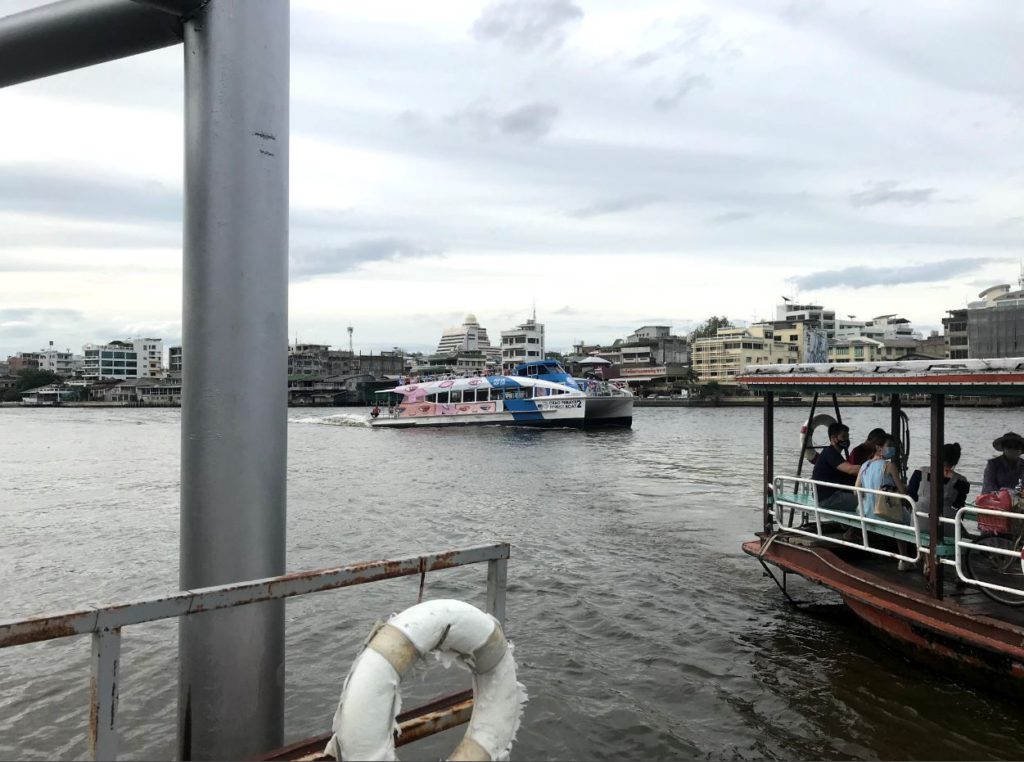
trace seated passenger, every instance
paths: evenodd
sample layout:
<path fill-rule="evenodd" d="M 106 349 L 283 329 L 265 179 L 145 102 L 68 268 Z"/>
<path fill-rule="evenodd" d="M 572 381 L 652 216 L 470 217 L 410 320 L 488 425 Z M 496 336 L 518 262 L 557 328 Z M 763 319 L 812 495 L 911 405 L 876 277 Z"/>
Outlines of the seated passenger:
<path fill-rule="evenodd" d="M 1016 489 L 1024 477 L 1024 460 L 1020 459 L 1024 448 L 1024 438 L 1013 432 L 1009 432 L 993 441 L 993 448 L 1002 452 L 1002 455 L 989 460 L 984 471 L 982 493 L 995 492 L 1002 488 Z"/>
<path fill-rule="evenodd" d="M 875 490 L 893 491 L 902 494 L 906 493 L 898 468 L 890 461 L 896 455 L 895 440 L 884 433 L 872 457 L 862 465 L 854 486 Z M 902 509 L 903 501 L 894 501 L 892 506 L 885 500 L 880 500 L 883 496 L 864 492 L 861 496 L 863 515 L 897 523 L 909 523 L 909 515 L 905 516 Z"/>
<path fill-rule="evenodd" d="M 853 486 L 860 467 L 846 462 L 841 451 L 849 446 L 849 427 L 840 423 L 833 423 L 828 427 L 829 446 L 824 448 L 815 461 L 812 476 L 812 480 L 849 487 Z M 855 492 L 817 484 L 818 505 L 822 507 L 835 510 L 856 511 L 857 499 Z"/>
<path fill-rule="evenodd" d="M 961 456 L 961 448 L 958 442 L 942 446 L 943 476 L 942 507 L 940 516 L 953 519 L 957 510 L 966 504 L 966 500 L 971 484 L 964 476 L 954 470 Z M 930 467 L 922 467 L 915 470 L 911 476 L 907 491 L 908 495 L 916 501 L 916 523 L 920 531 L 928 531 L 931 494 L 930 481 Z"/>
<path fill-rule="evenodd" d="M 861 465 L 875 457 L 877 449 L 884 444 L 887 434 L 882 428 L 875 428 L 869 432 L 865 441 L 854 448 L 850 453 L 847 462 L 856 465 Z"/>

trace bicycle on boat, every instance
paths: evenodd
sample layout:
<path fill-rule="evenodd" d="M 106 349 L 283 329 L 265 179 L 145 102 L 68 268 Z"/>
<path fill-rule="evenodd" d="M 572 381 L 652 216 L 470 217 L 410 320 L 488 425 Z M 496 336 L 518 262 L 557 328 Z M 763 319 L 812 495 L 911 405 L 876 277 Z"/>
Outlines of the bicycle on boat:
<path fill-rule="evenodd" d="M 980 509 L 976 517 L 980 534 L 962 543 L 961 558 L 966 575 L 972 581 L 979 582 L 978 588 L 991 599 L 1007 606 L 1018 607 L 1024 606 L 1024 520 L 999 515 L 1000 512 L 1024 513 L 1021 490 L 1002 489 L 995 493 L 987 493 L 978 497 L 974 507 Z M 973 513 L 972 508 L 964 508 L 964 512 Z"/>

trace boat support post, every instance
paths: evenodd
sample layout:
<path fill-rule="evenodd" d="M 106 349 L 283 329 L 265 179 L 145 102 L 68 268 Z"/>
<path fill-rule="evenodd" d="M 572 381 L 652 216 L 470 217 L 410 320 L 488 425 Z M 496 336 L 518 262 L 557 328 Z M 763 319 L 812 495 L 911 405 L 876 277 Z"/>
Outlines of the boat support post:
<path fill-rule="evenodd" d="M 897 443 L 896 452 L 896 464 L 900 473 L 905 473 L 906 465 L 903 454 L 905 444 L 900 436 L 901 428 L 901 399 L 899 394 L 892 394 L 890 397 L 890 410 L 891 414 L 890 423 L 890 435 L 894 437 Z"/>
<path fill-rule="evenodd" d="M 185 42 L 185 123 L 183 365 L 180 580 L 183 588 L 190 589 L 282 574 L 285 569 L 286 399 L 288 188 L 289 0 L 62 0 L 0 18 L 0 86 L 8 86 Z M 284 627 L 283 600 L 183 618 L 180 630 L 179 759 L 248 759 L 281 744 L 283 727 Z M 97 756 L 112 756 L 117 744 L 116 715 L 97 717 L 102 730 L 90 736 Z M 93 655 L 103 675 L 116 660 L 116 636 L 108 635 Z M 98 695 L 116 690 L 116 683 L 97 682 Z"/>
<path fill-rule="evenodd" d="M 942 534 L 944 528 L 939 519 L 943 504 L 943 468 L 942 451 L 944 440 L 944 407 L 945 395 L 936 393 L 931 395 L 930 424 L 931 450 L 930 465 L 931 475 L 930 484 L 929 529 L 929 562 L 932 569 L 928 583 L 933 597 L 941 600 L 943 596 L 943 564 L 939 563 L 937 552 L 943 540 Z"/>
<path fill-rule="evenodd" d="M 771 533 L 773 525 L 773 491 L 772 487 L 774 475 L 774 433 L 773 429 L 774 419 L 774 393 L 769 391 L 764 393 L 763 456 L 763 528 L 766 533 Z"/>
<path fill-rule="evenodd" d="M 286 517 L 289 97 L 289 0 L 211 0 L 184 21 L 185 116 L 185 185 L 180 585 L 186 590 L 284 574 Z M 284 600 L 275 600 L 181 619 L 179 627 L 180 672 L 178 718 L 179 759 L 250 759 L 282 744 L 284 715 Z"/>

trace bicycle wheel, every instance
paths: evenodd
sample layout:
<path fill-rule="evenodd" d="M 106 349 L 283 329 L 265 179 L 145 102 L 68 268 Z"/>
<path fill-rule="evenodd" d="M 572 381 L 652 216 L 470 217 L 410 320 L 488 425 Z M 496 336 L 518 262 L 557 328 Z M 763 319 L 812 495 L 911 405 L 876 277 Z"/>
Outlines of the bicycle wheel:
<path fill-rule="evenodd" d="M 1012 550 L 1015 554 L 1011 556 L 967 547 L 963 552 L 963 563 L 968 577 L 979 582 L 987 583 L 1020 590 L 1020 594 L 997 590 L 981 585 L 977 586 L 985 595 L 998 602 L 1010 606 L 1024 606 L 1024 568 L 1013 538 L 1009 535 L 986 533 L 972 540 L 973 544 L 995 549 Z"/>

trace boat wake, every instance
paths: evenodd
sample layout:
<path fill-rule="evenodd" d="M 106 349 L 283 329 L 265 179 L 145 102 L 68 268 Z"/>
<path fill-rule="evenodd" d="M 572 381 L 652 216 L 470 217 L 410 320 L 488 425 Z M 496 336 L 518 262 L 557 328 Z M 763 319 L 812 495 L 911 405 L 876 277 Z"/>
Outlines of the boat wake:
<path fill-rule="evenodd" d="M 310 424 L 337 426 L 369 427 L 369 419 L 364 415 L 352 413 L 342 413 L 326 416 L 313 416 L 289 417 L 289 423 Z"/>

